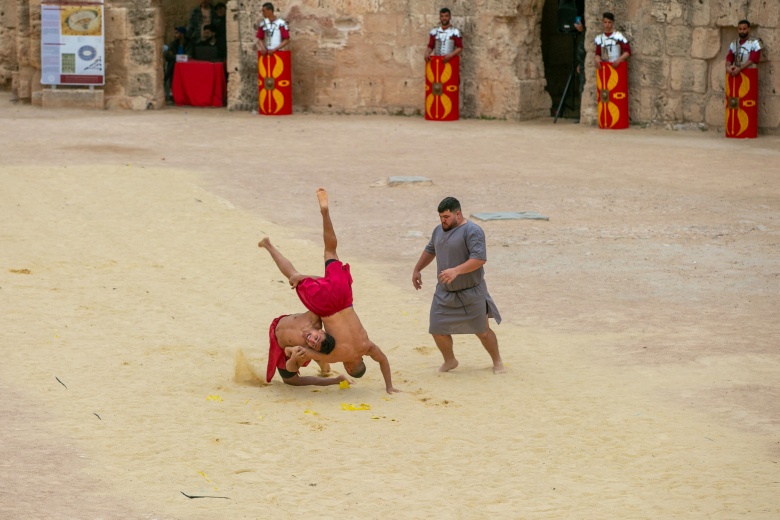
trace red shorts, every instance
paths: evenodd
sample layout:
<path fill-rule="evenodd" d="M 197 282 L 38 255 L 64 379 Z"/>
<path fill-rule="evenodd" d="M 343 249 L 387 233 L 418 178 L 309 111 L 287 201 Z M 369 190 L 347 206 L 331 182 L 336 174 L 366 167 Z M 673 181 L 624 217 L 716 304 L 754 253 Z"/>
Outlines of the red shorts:
<path fill-rule="evenodd" d="M 276 369 L 286 370 L 286 362 L 288 358 L 285 355 L 284 351 L 279 344 L 276 338 L 275 330 L 277 325 L 280 320 L 289 315 L 282 315 L 272 321 L 269 330 L 269 351 L 266 378 L 267 382 L 270 383 L 275 373 Z M 309 364 L 310 360 L 303 365 L 306 366 Z"/>
<path fill-rule="evenodd" d="M 299 283 L 296 290 L 301 301 L 308 310 L 320 317 L 327 317 L 351 306 L 353 302 L 351 289 L 352 281 L 348 264 L 343 264 L 337 259 L 327 264 L 324 278 L 307 278 Z"/>

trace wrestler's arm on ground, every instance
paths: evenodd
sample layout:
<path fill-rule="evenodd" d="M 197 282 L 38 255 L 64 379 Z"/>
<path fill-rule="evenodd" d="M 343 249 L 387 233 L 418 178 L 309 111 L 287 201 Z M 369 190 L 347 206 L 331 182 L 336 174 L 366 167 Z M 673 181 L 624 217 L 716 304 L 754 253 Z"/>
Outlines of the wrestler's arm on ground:
<path fill-rule="evenodd" d="M 348 381 L 351 385 L 353 382 L 343 375 L 335 377 L 330 377 L 304 376 L 296 375 L 290 378 L 283 379 L 284 383 L 294 386 L 327 386 L 339 384 L 342 381 Z"/>
<path fill-rule="evenodd" d="M 389 394 L 400 392 L 400 390 L 395 389 L 392 384 L 390 367 L 389 362 L 385 354 L 381 351 L 377 345 L 371 342 L 371 346 L 368 352 L 369 356 L 380 365 L 380 369 L 384 379 L 386 387 L 386 392 Z"/>
<path fill-rule="evenodd" d="M 412 282 L 415 289 L 420 289 L 422 285 L 421 275 L 421 271 L 431 263 L 435 259 L 435 255 L 428 252 L 424 250 L 419 259 L 413 271 Z"/>

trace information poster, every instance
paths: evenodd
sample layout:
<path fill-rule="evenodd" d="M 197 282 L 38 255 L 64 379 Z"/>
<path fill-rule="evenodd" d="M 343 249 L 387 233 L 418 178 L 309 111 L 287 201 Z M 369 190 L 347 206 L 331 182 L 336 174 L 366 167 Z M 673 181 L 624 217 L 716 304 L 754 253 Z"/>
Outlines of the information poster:
<path fill-rule="evenodd" d="M 103 0 L 60 1 L 46 0 L 41 6 L 41 65 L 42 71 L 41 83 L 45 85 L 105 85 L 104 37 L 104 9 Z"/>

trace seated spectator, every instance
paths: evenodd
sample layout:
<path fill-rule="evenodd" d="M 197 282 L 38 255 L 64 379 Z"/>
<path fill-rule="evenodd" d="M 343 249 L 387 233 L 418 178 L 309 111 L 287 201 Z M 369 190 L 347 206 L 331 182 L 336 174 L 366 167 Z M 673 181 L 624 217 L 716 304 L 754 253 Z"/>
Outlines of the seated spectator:
<path fill-rule="evenodd" d="M 171 87 L 176 63 L 176 56 L 186 54 L 189 46 L 188 40 L 186 36 L 186 27 L 180 26 L 174 28 L 174 39 L 168 44 L 164 54 L 165 61 L 164 82 L 167 101 L 172 101 Z"/>
<path fill-rule="evenodd" d="M 203 37 L 193 49 L 193 58 L 197 60 L 212 61 L 225 61 L 225 50 L 219 43 L 216 37 L 216 27 L 212 24 L 208 24 L 203 29 Z"/>

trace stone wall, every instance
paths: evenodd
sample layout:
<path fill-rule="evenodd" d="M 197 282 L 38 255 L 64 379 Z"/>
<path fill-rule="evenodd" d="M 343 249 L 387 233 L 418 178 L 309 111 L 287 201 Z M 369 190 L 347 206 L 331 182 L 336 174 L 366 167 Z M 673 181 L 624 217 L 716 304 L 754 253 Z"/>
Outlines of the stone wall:
<path fill-rule="evenodd" d="M 722 130 L 724 126 L 725 62 L 729 43 L 737 38 L 736 26 L 740 19 L 750 19 L 752 27 L 751 35 L 762 39 L 765 45 L 764 59 L 759 65 L 759 127 L 763 132 L 780 133 L 780 0 L 606 0 L 599 2 L 586 2 L 586 19 L 589 23 L 587 38 L 589 65 L 593 60 L 593 39 L 600 30 L 602 11 L 612 11 L 616 16 L 616 26 L 631 39 L 633 55 L 629 62 L 629 93 L 631 122 L 670 128 L 708 128 Z M 595 100 L 595 66 L 588 67 L 586 89 L 583 96 Z M 583 120 L 594 124 L 597 120 L 597 104 L 583 102 Z"/>
<path fill-rule="evenodd" d="M 438 24 L 438 11 L 443 2 L 428 0 L 291 0 L 283 4 L 277 1 L 277 14 L 290 23 L 293 55 L 293 98 L 296 109 L 317 112 L 346 113 L 419 114 L 424 104 L 424 55 L 429 30 Z M 463 32 L 465 49 L 461 61 L 462 93 L 461 114 L 465 117 L 528 119 L 549 114 L 550 98 L 546 92 L 541 51 L 540 25 L 543 0 L 455 0 L 448 3 L 453 13 L 453 24 Z M 229 90 L 231 108 L 243 109 L 257 105 L 255 29 L 263 0 L 235 0 L 227 5 L 235 22 L 233 30 L 228 30 L 229 59 L 228 68 L 232 75 Z"/>
<path fill-rule="evenodd" d="M 278 0 L 277 13 L 289 21 L 292 33 L 294 106 L 296 111 L 361 114 L 419 114 L 423 106 L 423 57 L 429 29 L 438 24 L 438 9 L 445 4 L 452 8 L 454 24 L 463 31 L 465 47 L 461 63 L 462 91 L 461 116 L 519 120 L 548 116 L 552 107 L 544 75 L 541 47 L 541 17 L 546 0 Z M 631 38 L 634 51 L 629 76 L 631 123 L 676 128 L 723 128 L 724 60 L 728 43 L 735 38 L 738 19 L 747 18 L 755 23 L 753 34 L 764 39 L 767 61 L 760 63 L 759 121 L 762 132 L 780 133 L 780 0 L 586 0 L 588 65 L 593 62 L 593 39 L 600 28 L 601 13 L 608 9 L 617 15 L 617 26 Z M 107 74 L 104 102 L 108 108 L 150 109 L 164 107 L 161 47 L 173 29 L 199 0 L 106 0 L 106 40 Z M 10 88 L 19 99 L 35 102 L 40 99 L 40 0 L 0 0 L 0 87 Z M 257 66 L 254 36 L 263 0 L 231 0 L 228 4 L 228 107 L 233 110 L 255 110 L 257 105 Z M 588 66 L 582 112 L 583 122 L 596 124 L 595 66 Z"/>
<path fill-rule="evenodd" d="M 157 0 L 119 0 L 105 2 L 105 30 L 106 83 L 103 91 L 106 108 L 120 108 L 140 110 L 164 107 L 164 95 L 162 89 L 162 33 L 160 10 Z M 0 55 L 0 82 L 10 69 L 12 91 L 17 99 L 35 104 L 41 104 L 43 87 L 40 83 L 41 71 L 40 31 L 41 15 L 41 0 L 0 0 L 0 17 L 3 24 L 0 40 L 3 45 Z M 60 89 L 70 89 L 75 88 L 64 86 Z"/>

